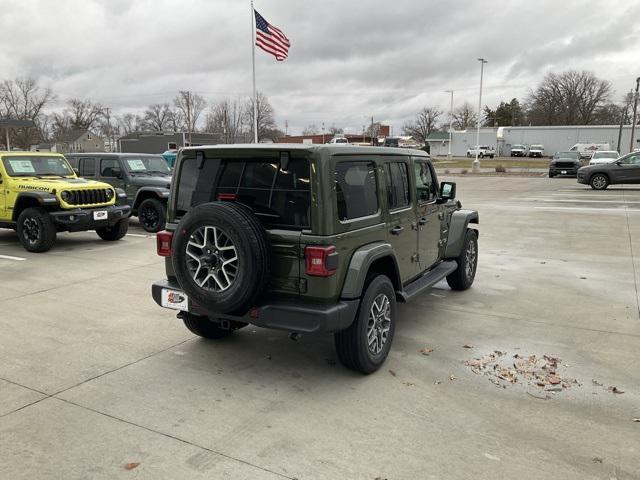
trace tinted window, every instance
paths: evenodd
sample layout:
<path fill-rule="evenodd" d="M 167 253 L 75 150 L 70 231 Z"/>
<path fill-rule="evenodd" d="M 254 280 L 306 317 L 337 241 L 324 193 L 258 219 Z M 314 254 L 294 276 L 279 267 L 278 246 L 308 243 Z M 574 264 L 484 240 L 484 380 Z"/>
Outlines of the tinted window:
<path fill-rule="evenodd" d="M 266 226 L 292 228 L 310 227 L 310 199 L 309 160 L 302 158 L 291 158 L 285 172 L 274 159 L 239 160 L 207 159 L 204 163 L 202 170 L 198 170 L 195 158 L 185 158 L 182 163 L 180 175 L 176 209 L 178 216 L 184 215 L 192 206 L 215 200 L 220 193 L 231 193 L 236 195 L 236 201 L 250 207 Z M 218 176 L 218 188 L 215 180 Z"/>
<path fill-rule="evenodd" d="M 117 159 L 113 158 L 108 158 L 104 159 L 101 159 L 101 176 L 106 177 L 111 177 L 116 178 L 121 172 L 121 170 Z"/>
<path fill-rule="evenodd" d="M 385 164 L 386 182 L 387 187 L 388 207 L 390 210 L 407 206 L 410 204 L 409 196 L 408 168 L 407 163 L 395 162 Z"/>
<path fill-rule="evenodd" d="M 335 177 L 338 212 L 339 219 L 343 221 L 367 216 L 375 214 L 378 210 L 378 202 L 375 172 L 375 165 L 371 162 L 341 162 L 336 165 Z"/>
<path fill-rule="evenodd" d="M 621 159 L 620 158 L 620 163 L 625 164 L 627 164 L 640 165 L 640 154 L 631 154 L 633 155 L 628 155 L 628 156 Z"/>
<path fill-rule="evenodd" d="M 432 173 L 428 163 L 421 161 L 415 161 L 414 168 L 416 181 L 417 199 L 422 202 L 427 202 L 436 198 L 436 187 Z"/>
<path fill-rule="evenodd" d="M 94 177 L 96 168 L 96 158 L 83 158 L 81 164 L 80 172 L 80 176 L 85 177 Z"/>

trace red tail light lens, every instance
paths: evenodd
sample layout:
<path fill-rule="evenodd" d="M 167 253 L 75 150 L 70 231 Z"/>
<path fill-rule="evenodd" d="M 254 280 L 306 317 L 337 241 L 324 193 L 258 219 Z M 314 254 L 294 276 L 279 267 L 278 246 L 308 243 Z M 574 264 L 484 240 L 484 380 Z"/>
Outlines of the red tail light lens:
<path fill-rule="evenodd" d="M 161 231 L 156 234 L 157 246 L 157 255 L 164 257 L 170 257 L 172 252 L 171 246 L 172 244 L 173 233 L 168 231 Z"/>
<path fill-rule="evenodd" d="M 315 276 L 327 277 L 334 274 L 337 268 L 338 262 L 338 254 L 334 246 L 307 246 L 305 249 L 306 271 L 306 275 Z"/>
<path fill-rule="evenodd" d="M 217 199 L 220 201 L 235 201 L 236 199 L 236 194 L 230 193 L 220 193 L 217 195 Z"/>

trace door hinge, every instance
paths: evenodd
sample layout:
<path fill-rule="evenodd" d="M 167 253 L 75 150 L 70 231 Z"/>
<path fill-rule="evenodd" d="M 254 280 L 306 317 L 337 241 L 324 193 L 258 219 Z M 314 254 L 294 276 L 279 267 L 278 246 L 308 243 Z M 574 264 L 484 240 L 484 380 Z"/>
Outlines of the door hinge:
<path fill-rule="evenodd" d="M 418 263 L 419 261 L 419 254 L 416 253 L 412 255 L 411 260 L 413 262 Z"/>

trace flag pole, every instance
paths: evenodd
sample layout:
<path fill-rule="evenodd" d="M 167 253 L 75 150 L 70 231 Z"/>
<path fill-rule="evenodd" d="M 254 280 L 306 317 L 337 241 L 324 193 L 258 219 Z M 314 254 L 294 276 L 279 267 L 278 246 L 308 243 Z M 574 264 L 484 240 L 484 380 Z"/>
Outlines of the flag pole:
<path fill-rule="evenodd" d="M 258 144 L 258 124 L 257 113 L 258 109 L 257 104 L 256 76 L 255 59 L 255 34 L 256 36 L 255 27 L 255 12 L 254 7 L 253 0 L 251 0 L 251 8 L 252 48 L 252 62 L 253 84 L 253 123 L 254 139 L 254 143 Z"/>

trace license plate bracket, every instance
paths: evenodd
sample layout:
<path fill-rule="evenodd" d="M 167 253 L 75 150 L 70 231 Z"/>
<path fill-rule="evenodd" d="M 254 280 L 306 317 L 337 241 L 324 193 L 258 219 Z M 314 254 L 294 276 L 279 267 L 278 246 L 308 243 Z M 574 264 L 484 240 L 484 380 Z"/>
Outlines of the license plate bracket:
<path fill-rule="evenodd" d="M 93 219 L 96 221 L 103 221 L 108 219 L 108 212 L 105 210 L 95 210 L 97 211 L 93 211 Z"/>
<path fill-rule="evenodd" d="M 183 311 L 188 311 L 189 301 L 187 295 L 183 292 L 177 290 L 166 288 L 161 289 L 161 305 L 166 308 Z"/>

